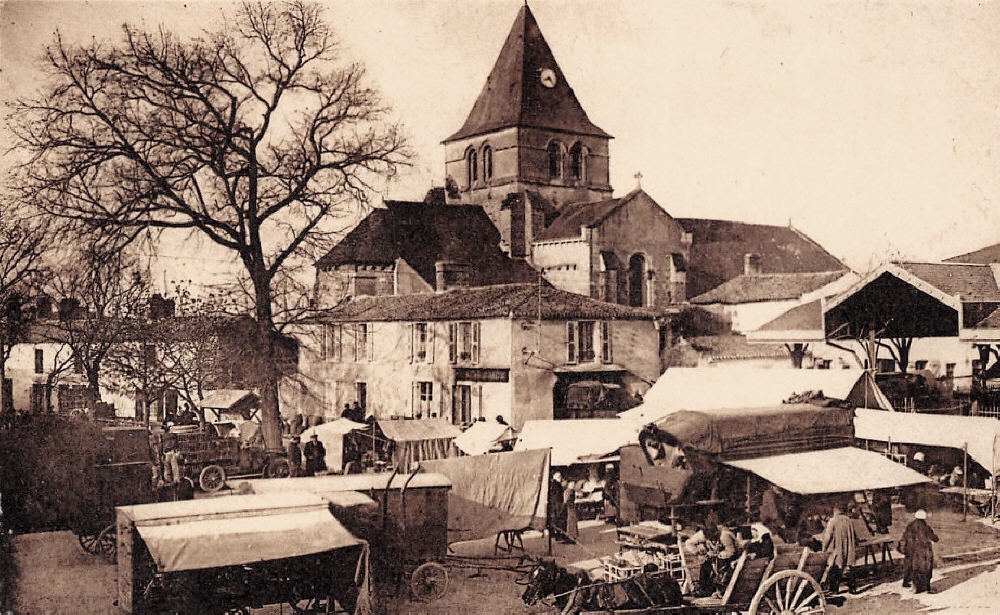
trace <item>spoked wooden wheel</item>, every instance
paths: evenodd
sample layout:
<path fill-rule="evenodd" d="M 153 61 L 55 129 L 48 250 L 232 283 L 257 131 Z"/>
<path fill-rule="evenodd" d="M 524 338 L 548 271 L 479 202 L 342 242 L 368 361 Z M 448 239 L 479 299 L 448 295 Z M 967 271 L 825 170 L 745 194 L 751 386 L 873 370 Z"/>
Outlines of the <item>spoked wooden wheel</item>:
<path fill-rule="evenodd" d="M 102 530 L 97 539 L 97 548 L 99 553 L 103 555 L 112 563 L 117 563 L 117 531 L 116 524 L 111 524 Z"/>
<path fill-rule="evenodd" d="M 426 562 L 418 567 L 411 576 L 411 590 L 415 598 L 422 601 L 429 601 L 441 598 L 447 590 L 449 581 L 446 567 L 436 562 Z"/>
<path fill-rule="evenodd" d="M 758 590 L 751 602 L 749 613 L 753 615 L 818 615 L 826 612 L 826 602 L 822 589 L 817 581 L 806 573 L 796 570 L 786 570 L 769 577 Z"/>
<path fill-rule="evenodd" d="M 226 475 L 224 470 L 221 466 L 212 464 L 203 468 L 199 476 L 199 485 L 202 490 L 206 492 L 214 492 L 220 490 L 225 483 Z"/>
<path fill-rule="evenodd" d="M 99 532 L 94 534 L 78 534 L 78 540 L 82 548 L 88 553 L 99 556 L 100 552 L 98 545 Z"/>

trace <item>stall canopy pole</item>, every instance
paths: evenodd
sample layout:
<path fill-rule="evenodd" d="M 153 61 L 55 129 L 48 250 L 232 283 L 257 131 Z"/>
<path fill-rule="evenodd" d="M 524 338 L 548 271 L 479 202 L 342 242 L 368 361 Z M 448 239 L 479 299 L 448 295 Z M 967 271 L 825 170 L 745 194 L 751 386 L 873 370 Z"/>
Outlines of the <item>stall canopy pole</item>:
<path fill-rule="evenodd" d="M 968 498 L 968 447 L 967 443 L 963 443 L 963 522 L 967 520 Z"/>

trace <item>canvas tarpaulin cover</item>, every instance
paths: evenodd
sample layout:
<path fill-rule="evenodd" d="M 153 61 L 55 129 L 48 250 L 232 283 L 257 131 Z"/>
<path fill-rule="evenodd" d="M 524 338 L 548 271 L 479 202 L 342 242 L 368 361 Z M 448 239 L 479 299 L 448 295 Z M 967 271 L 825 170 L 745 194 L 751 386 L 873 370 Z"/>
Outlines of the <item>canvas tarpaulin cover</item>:
<path fill-rule="evenodd" d="M 325 509 L 303 512 L 267 515 L 232 519 L 213 519 L 165 525 L 141 526 L 137 528 L 160 572 L 169 572 L 230 566 L 308 555 L 363 544 L 352 535 Z"/>
<path fill-rule="evenodd" d="M 913 444 L 961 449 L 966 446 L 968 455 L 991 473 L 1000 468 L 995 442 L 1000 438 L 1000 422 L 993 418 L 893 412 L 865 409 L 856 409 L 854 423 L 857 438 L 887 442 Z"/>
<path fill-rule="evenodd" d="M 623 446 L 637 442 L 639 427 L 617 418 L 607 419 L 539 420 L 530 420 L 525 423 L 514 446 L 515 451 L 544 449 L 551 448 L 552 452 L 551 465 L 558 467 L 597 461 L 605 456 L 616 453 Z"/>
<path fill-rule="evenodd" d="M 664 372 L 644 395 L 642 404 L 619 414 L 618 417 L 641 425 L 658 421 L 668 415 L 681 410 L 709 410 L 723 408 L 767 407 L 780 405 L 794 394 L 802 394 L 808 391 L 822 392 L 825 398 L 850 401 L 852 406 L 891 409 L 889 401 L 865 371 L 855 369 L 841 370 L 773 369 L 743 366 L 721 366 L 709 368 L 671 368 Z"/>
<path fill-rule="evenodd" d="M 848 408 L 826 407 L 809 404 L 782 404 L 784 405 L 762 408 L 729 408 L 706 411 L 680 411 L 667 416 L 655 425 L 659 430 L 670 434 L 677 438 L 685 449 L 729 459 L 789 453 L 846 444 L 853 440 L 853 410 Z"/>
<path fill-rule="evenodd" d="M 339 418 L 304 430 L 301 435 L 301 446 L 305 445 L 315 432 L 319 440 L 323 445 L 326 452 L 325 459 L 326 465 L 329 470 L 339 472 L 343 467 L 344 435 L 349 432 L 367 428 L 366 424 L 357 422 L 344 418 Z"/>
<path fill-rule="evenodd" d="M 400 420 L 378 421 L 378 426 L 385 438 L 394 443 L 393 456 L 393 464 L 399 470 L 404 472 L 409 470 L 414 462 L 454 457 L 459 455 L 453 441 L 461 432 L 460 428 L 443 419 L 425 419 L 421 420 Z"/>
<path fill-rule="evenodd" d="M 454 442 L 457 448 L 467 455 L 479 455 L 489 452 L 494 445 L 500 442 L 513 440 L 517 438 L 510 426 L 492 421 L 477 421 L 455 438 Z"/>
<path fill-rule="evenodd" d="M 453 485 L 448 498 L 449 517 L 448 524 L 448 541 L 469 540 L 493 536 L 504 530 L 517 530 L 529 528 L 544 529 L 546 515 L 549 460 L 549 450 L 536 450 L 469 456 L 453 459 L 422 462 L 421 469 L 447 476 Z"/>
<path fill-rule="evenodd" d="M 728 465 L 751 472 L 784 489 L 802 495 L 845 493 L 890 488 L 929 482 L 928 478 L 902 465 L 892 461 L 880 454 L 851 447 L 841 447 L 832 449 L 803 452 L 724 462 Z"/>

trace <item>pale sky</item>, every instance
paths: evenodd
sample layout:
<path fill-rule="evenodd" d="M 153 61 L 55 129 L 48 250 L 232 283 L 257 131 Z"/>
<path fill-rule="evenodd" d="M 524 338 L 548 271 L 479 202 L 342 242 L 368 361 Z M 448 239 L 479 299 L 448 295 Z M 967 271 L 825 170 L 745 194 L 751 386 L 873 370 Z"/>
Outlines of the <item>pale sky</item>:
<path fill-rule="evenodd" d="M 530 6 L 567 79 L 592 121 L 616 138 L 611 142 L 612 185 L 619 196 L 636 187 L 635 173 L 642 171 L 642 187 L 673 216 L 731 219 L 754 223 L 792 224 L 857 269 L 864 270 L 887 257 L 932 261 L 1000 242 L 1000 180 L 995 159 L 1000 141 L 1000 2 L 804 2 L 532 0 Z M 406 129 L 418 158 L 382 197 L 420 200 L 431 185 L 443 185 L 444 152 L 440 141 L 461 127 L 493 64 L 522 0 L 327 0 L 327 17 L 344 43 L 344 54 L 367 65 L 370 78 Z M 4 95 L 29 93 L 38 79 L 33 62 L 57 28 L 67 40 L 116 39 L 125 20 L 190 32 L 210 26 L 229 2 L 30 2 L 13 0 L 2 4 L 0 35 Z"/>

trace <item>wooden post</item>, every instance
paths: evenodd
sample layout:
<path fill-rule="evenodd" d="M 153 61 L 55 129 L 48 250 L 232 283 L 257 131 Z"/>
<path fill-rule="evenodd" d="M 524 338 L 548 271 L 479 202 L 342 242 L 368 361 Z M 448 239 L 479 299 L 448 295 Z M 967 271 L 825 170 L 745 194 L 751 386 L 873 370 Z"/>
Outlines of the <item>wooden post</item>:
<path fill-rule="evenodd" d="M 968 496 L 968 462 L 967 443 L 963 443 L 963 522 L 967 520 Z"/>
<path fill-rule="evenodd" d="M 746 518 L 748 523 L 752 521 L 751 516 L 751 499 L 750 486 L 751 482 L 749 472 L 746 477 L 746 491 L 745 508 Z"/>

